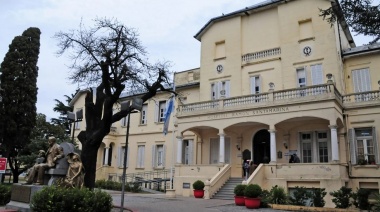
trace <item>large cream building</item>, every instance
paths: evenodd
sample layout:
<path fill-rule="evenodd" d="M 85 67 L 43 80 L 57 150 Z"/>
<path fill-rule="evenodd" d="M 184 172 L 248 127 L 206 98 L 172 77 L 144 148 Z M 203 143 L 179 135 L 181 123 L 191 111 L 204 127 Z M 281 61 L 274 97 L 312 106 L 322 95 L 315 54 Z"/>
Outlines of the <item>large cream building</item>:
<path fill-rule="evenodd" d="M 142 111 L 131 116 L 127 164 L 127 175 L 143 178 L 142 171 L 148 176 L 161 170 L 174 170 L 173 182 L 175 195 L 192 196 L 191 184 L 198 179 L 206 181 L 206 198 L 212 198 L 229 178 L 240 178 L 243 182 L 242 163 L 244 158 L 260 165 L 244 183 L 257 183 L 268 190 L 276 184 L 290 191 L 296 186 L 323 188 L 328 192 L 337 190 L 343 186 L 358 188 L 369 188 L 379 192 L 380 175 L 379 146 L 378 137 L 380 125 L 380 44 L 356 47 L 349 31 L 344 29 L 345 23 L 337 23 L 331 26 L 319 16 L 319 8 L 329 8 L 332 2 L 325 0 L 271 0 L 227 14 L 213 18 L 196 33 L 195 38 L 201 42 L 201 60 L 199 68 L 175 73 L 174 78 L 177 93 L 176 108 L 166 137 L 162 134 L 164 109 L 170 93 L 161 93 L 144 104 Z M 119 180 L 122 172 L 122 159 L 126 137 L 126 119 L 114 124 L 110 134 L 103 140 L 103 144 L 98 153 L 97 178 Z M 71 103 L 77 109 L 83 108 L 85 96 L 79 93 Z M 296 153 L 302 163 L 289 163 L 289 155 Z M 76 133 L 85 128 L 85 123 L 78 123 Z M 327 206 L 333 206 L 330 195 L 326 195 Z M 171 178 L 170 171 L 165 176 L 156 178 Z"/>

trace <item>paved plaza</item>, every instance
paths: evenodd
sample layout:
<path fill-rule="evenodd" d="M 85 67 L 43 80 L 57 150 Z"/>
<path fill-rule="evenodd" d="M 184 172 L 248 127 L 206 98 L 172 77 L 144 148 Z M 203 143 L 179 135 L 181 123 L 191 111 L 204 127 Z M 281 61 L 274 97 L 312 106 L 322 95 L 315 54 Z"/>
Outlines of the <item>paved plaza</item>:
<path fill-rule="evenodd" d="M 178 196 L 175 198 L 168 198 L 163 194 L 142 194 L 126 193 L 125 196 L 124 206 L 132 211 L 137 212 L 203 212 L 241 212 L 245 211 L 266 212 L 278 212 L 281 210 L 275 210 L 268 208 L 263 208 L 252 210 L 253 209 L 248 209 L 244 206 L 237 206 L 234 204 L 234 200 L 227 200 L 211 199 L 209 200 L 199 199 L 192 197 L 186 197 Z M 108 191 L 112 196 L 114 205 L 120 205 L 121 201 L 121 192 Z"/>

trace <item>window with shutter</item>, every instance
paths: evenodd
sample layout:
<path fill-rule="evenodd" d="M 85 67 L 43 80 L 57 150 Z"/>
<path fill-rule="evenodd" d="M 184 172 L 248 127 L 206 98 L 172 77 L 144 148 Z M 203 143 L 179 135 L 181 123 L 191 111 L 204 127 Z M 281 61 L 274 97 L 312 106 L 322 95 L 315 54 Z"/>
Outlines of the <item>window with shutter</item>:
<path fill-rule="evenodd" d="M 355 159 L 354 161 L 351 159 L 352 164 L 366 165 L 367 164 L 377 164 L 378 162 L 378 158 L 377 145 L 375 133 L 375 128 L 355 128 L 352 133 L 351 136 L 350 141 L 353 141 L 353 143 L 349 143 L 355 148 L 355 151 L 351 150 L 351 154 L 354 154 L 350 157 Z"/>
<path fill-rule="evenodd" d="M 311 70 L 311 77 L 312 85 L 317 85 L 325 83 L 323 81 L 323 75 L 322 66 L 321 64 L 317 64 L 315 65 L 310 66 Z"/>
<path fill-rule="evenodd" d="M 159 116 L 158 122 L 162 123 L 164 122 L 164 118 L 166 107 L 166 101 L 160 101 L 159 104 L 159 109 L 158 113 L 159 111 L 158 118 Z"/>
<path fill-rule="evenodd" d="M 253 76 L 250 78 L 251 86 L 251 94 L 257 94 L 261 92 L 261 88 L 260 77 L 258 76 Z"/>
<path fill-rule="evenodd" d="M 304 67 L 300 68 L 297 68 L 297 77 L 298 87 L 305 87 L 306 85 L 306 72 Z"/>
<path fill-rule="evenodd" d="M 126 125 L 127 127 L 127 122 L 129 114 L 128 116 L 127 114 L 127 116 L 122 118 L 121 121 L 121 126 L 125 127 Z"/>
<path fill-rule="evenodd" d="M 137 164 L 137 168 L 144 168 L 144 164 L 145 152 L 145 145 L 138 145 L 138 149 L 137 154 L 138 152 Z"/>
<path fill-rule="evenodd" d="M 119 158 L 118 163 L 119 167 L 123 167 L 124 163 L 125 147 L 126 146 L 124 146 L 120 148 L 119 151 Z M 127 151 L 127 159 L 126 159 L 127 161 L 126 166 L 128 166 L 128 148 Z"/>
<path fill-rule="evenodd" d="M 369 69 L 368 68 L 364 68 L 364 69 L 353 70 L 352 73 L 352 78 L 354 87 L 354 91 L 355 93 L 362 92 L 370 91 L 371 89 L 371 85 Z"/>
<path fill-rule="evenodd" d="M 141 119 L 140 124 L 143 125 L 147 124 L 147 111 L 148 105 L 146 104 L 144 104 L 140 113 L 141 115 Z"/>

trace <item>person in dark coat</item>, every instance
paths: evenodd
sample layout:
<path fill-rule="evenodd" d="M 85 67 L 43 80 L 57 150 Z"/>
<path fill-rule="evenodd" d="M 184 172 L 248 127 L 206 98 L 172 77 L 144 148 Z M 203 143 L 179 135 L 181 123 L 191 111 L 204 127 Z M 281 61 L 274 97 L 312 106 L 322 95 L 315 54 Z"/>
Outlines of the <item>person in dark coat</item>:
<path fill-rule="evenodd" d="M 294 163 L 300 163 L 300 158 L 296 155 L 298 154 L 293 154 L 294 159 Z"/>
<path fill-rule="evenodd" d="M 289 159 L 289 163 L 294 163 L 294 156 L 292 154 Z"/>

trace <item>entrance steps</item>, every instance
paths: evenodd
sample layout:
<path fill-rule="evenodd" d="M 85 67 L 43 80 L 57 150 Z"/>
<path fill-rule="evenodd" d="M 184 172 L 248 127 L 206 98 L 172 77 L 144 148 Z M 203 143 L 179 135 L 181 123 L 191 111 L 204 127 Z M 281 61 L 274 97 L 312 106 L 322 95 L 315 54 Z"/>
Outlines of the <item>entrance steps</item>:
<path fill-rule="evenodd" d="M 215 199 L 232 200 L 234 200 L 234 189 L 236 185 L 241 184 L 242 184 L 243 180 L 242 178 L 230 178 L 221 188 L 212 198 Z"/>

